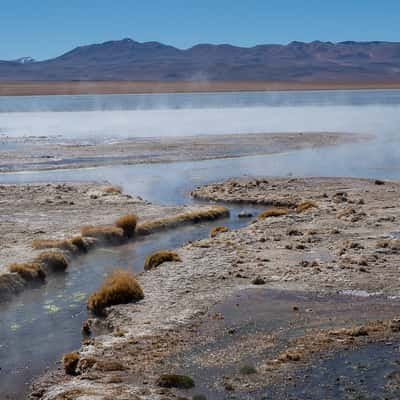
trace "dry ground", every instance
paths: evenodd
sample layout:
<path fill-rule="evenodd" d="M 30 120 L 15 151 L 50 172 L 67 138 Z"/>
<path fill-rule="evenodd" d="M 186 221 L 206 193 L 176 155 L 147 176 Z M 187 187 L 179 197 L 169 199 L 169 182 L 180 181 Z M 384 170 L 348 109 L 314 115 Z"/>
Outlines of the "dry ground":
<path fill-rule="evenodd" d="M 257 91 L 303 90 L 332 90 L 355 89 L 396 89 L 400 88 L 400 82 L 280 82 L 258 81 L 92 81 L 70 82 L 16 82 L 2 81 L 0 84 L 0 96 L 45 95 L 106 94 L 152 93 L 201 92 Z"/>
<path fill-rule="evenodd" d="M 371 136 L 345 133 L 323 132 L 325 133 L 282 133 L 218 135 L 210 135 L 187 137 L 182 137 L 116 140 L 112 143 L 93 143 L 89 144 L 71 143 L 54 143 L 54 139 L 44 138 L 1 138 L 5 144 L 10 141 L 17 144 L 14 148 L 6 148 L 0 151 L 0 172 L 27 170 L 48 170 L 52 169 L 90 167 L 108 165 L 184 161 L 224 158 L 279 153 L 279 152 L 350 143 L 369 140 Z"/>

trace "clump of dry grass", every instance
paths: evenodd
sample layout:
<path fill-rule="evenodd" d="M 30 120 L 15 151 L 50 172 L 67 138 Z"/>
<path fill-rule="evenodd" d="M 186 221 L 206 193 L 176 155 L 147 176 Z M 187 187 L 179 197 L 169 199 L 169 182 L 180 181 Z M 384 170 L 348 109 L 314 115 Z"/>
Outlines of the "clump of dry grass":
<path fill-rule="evenodd" d="M 171 374 L 163 374 L 158 378 L 157 382 L 156 382 L 158 386 L 166 388 L 172 388 L 189 389 L 194 387 L 195 385 L 193 379 L 190 377 L 185 375 Z"/>
<path fill-rule="evenodd" d="M 219 233 L 228 232 L 229 230 L 230 229 L 224 226 L 217 226 L 213 228 L 212 228 L 210 232 L 210 236 L 211 238 L 216 237 Z"/>
<path fill-rule="evenodd" d="M 122 229 L 125 236 L 129 238 L 133 236 L 134 236 L 138 218 L 135 214 L 127 214 L 127 215 L 120 217 L 115 223 L 116 227 L 117 227 Z"/>
<path fill-rule="evenodd" d="M 79 362 L 80 356 L 81 355 L 77 352 L 72 352 L 64 354 L 63 359 L 63 363 L 64 369 L 66 374 L 71 375 L 77 375 L 77 367 Z"/>
<path fill-rule="evenodd" d="M 34 281 L 44 281 L 46 275 L 39 263 L 32 263 L 26 262 L 28 263 L 15 263 L 11 264 L 8 268 L 10 272 L 19 274 L 23 279 L 29 282 Z"/>
<path fill-rule="evenodd" d="M 181 260 L 179 256 L 175 251 L 171 250 L 160 250 L 152 253 L 151 255 L 147 256 L 144 265 L 144 269 L 146 270 L 150 270 L 157 267 L 158 266 L 165 262 L 180 262 Z"/>
<path fill-rule="evenodd" d="M 71 241 L 67 239 L 57 240 L 45 240 L 37 239 L 32 241 L 32 246 L 33 248 L 38 250 L 42 249 L 55 248 L 72 252 L 75 250 Z"/>
<path fill-rule="evenodd" d="M 84 237 L 91 237 L 96 239 L 103 243 L 107 244 L 111 244 L 115 245 L 123 243 L 125 239 L 124 236 L 124 230 L 115 226 L 85 226 L 81 228 L 81 235 Z"/>
<path fill-rule="evenodd" d="M 215 205 L 214 206 L 206 207 L 193 211 L 178 214 L 168 217 L 147 221 L 137 226 L 136 233 L 139 235 L 147 235 L 161 230 L 170 228 L 189 223 L 197 223 L 203 221 L 216 219 L 229 216 L 229 211 L 226 207 Z"/>
<path fill-rule="evenodd" d="M 284 363 L 294 361 L 294 362 L 299 361 L 302 359 L 303 355 L 301 352 L 294 350 L 288 350 L 284 352 L 278 357 L 278 360 Z"/>
<path fill-rule="evenodd" d="M 113 305 L 131 303 L 143 299 L 144 297 L 143 291 L 132 273 L 121 269 L 117 269 L 112 272 L 105 280 L 99 290 L 95 292 L 89 297 L 87 305 L 89 310 L 90 310 L 97 315 L 103 315 L 105 308 Z"/>
<path fill-rule="evenodd" d="M 318 208 L 318 206 L 316 202 L 311 200 L 308 200 L 301 203 L 297 206 L 296 211 L 298 213 L 300 213 L 307 210 L 307 209 L 314 208 Z"/>
<path fill-rule="evenodd" d="M 121 362 L 113 360 L 97 360 L 95 365 L 95 369 L 99 371 L 105 372 L 118 371 L 122 371 L 126 369 L 126 368 Z"/>
<path fill-rule="evenodd" d="M 285 208 L 272 207 L 260 213 L 257 218 L 260 220 L 262 220 L 271 217 L 276 217 L 283 216 L 288 214 L 288 210 L 289 209 Z"/>
<path fill-rule="evenodd" d="M 77 248 L 79 252 L 87 252 L 88 248 L 88 246 L 84 239 L 80 236 L 76 236 L 70 239 L 71 244 Z"/>
<path fill-rule="evenodd" d="M 32 241 L 32 247 L 35 249 L 48 249 L 53 248 L 71 252 L 71 253 L 82 252 L 86 252 L 88 247 L 81 236 L 76 236 L 70 239 L 52 240 L 45 240 L 37 239 Z"/>
<path fill-rule="evenodd" d="M 103 192 L 109 194 L 120 194 L 122 193 L 122 189 L 120 187 L 116 186 L 108 186 L 103 189 Z"/>
<path fill-rule="evenodd" d="M 60 251 L 46 251 L 39 254 L 34 262 L 39 264 L 45 268 L 51 270 L 55 272 L 62 272 L 66 270 L 68 266 L 68 262 L 64 254 Z"/>

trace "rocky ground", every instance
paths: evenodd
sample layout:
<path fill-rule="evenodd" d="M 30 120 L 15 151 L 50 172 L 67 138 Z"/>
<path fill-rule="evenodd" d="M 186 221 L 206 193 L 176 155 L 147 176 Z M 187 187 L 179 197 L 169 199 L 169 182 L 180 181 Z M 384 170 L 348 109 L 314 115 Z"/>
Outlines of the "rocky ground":
<path fill-rule="evenodd" d="M 81 139 L 77 141 L 65 138 L 29 137 L 15 138 L 0 136 L 1 147 L 0 152 L 0 172 L 28 170 L 47 170 L 52 169 L 90 167 L 107 165 L 149 163 L 160 162 L 187 161 L 245 156 L 252 155 L 271 154 L 286 151 L 364 141 L 368 139 L 367 135 L 362 134 L 326 133 L 283 133 L 219 135 L 209 135 L 189 137 L 118 139 L 111 139 L 106 142 Z"/>
<path fill-rule="evenodd" d="M 398 228 L 400 183 L 346 178 L 316 178 L 302 179 L 246 178 L 213 184 L 193 190 L 194 197 L 229 202 L 247 202 L 287 208 L 287 214 L 261 219 L 253 218 L 247 227 L 233 232 L 222 232 L 211 238 L 187 244 L 178 250 L 181 262 L 167 263 L 138 277 L 146 298 L 135 304 L 113 307 L 104 321 L 91 320 L 92 326 L 104 325 L 110 333 L 88 338 L 81 346 L 77 377 L 66 375 L 62 369 L 49 374 L 34 384 L 31 397 L 38 399 L 186 399 L 202 392 L 210 399 L 325 398 L 359 399 L 364 398 L 398 398 L 400 379 L 398 344 L 399 340 L 400 290 L 398 271 L 400 260 L 400 242 Z M 166 388 L 157 378 L 166 373 L 190 375 L 196 384 L 193 389 Z M 377 373 L 378 360 L 382 361 L 383 377 Z M 336 358 L 344 354 L 344 363 Z M 327 369 L 326 362 L 336 363 Z M 321 376 L 317 373 L 326 369 L 326 373 Z M 367 353 L 356 353 L 367 348 Z"/>

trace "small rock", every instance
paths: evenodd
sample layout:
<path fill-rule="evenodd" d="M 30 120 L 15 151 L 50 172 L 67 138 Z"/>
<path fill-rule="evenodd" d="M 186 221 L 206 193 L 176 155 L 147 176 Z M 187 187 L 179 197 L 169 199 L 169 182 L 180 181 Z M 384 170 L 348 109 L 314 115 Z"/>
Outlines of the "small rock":
<path fill-rule="evenodd" d="M 256 278 L 252 280 L 252 284 L 255 285 L 264 285 L 266 282 L 262 277 L 258 276 Z"/>

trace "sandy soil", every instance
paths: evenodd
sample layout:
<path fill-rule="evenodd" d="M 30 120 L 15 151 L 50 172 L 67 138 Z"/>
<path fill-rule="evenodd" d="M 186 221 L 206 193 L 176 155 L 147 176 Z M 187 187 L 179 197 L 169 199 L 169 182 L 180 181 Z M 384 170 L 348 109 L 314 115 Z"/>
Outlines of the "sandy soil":
<path fill-rule="evenodd" d="M 400 88 L 400 82 L 287 82 L 241 81 L 151 81 L 100 81 L 94 82 L 90 81 L 72 82 L 12 82 L 4 81 L 0 83 L 0 96 L 43 95 L 90 94 L 117 94 L 140 93 L 164 93 L 187 92 L 218 92 L 241 91 L 269 91 L 292 90 L 332 90 L 355 89 L 396 89 Z"/>
<path fill-rule="evenodd" d="M 400 260 L 398 232 L 400 183 L 344 178 L 277 179 L 258 178 L 233 180 L 196 189 L 192 194 L 197 197 L 238 202 L 244 200 L 267 205 L 280 204 L 289 207 L 288 215 L 255 220 L 247 227 L 233 232 L 221 233 L 215 237 L 187 244 L 178 250 L 182 262 L 163 264 L 155 270 L 141 274 L 138 279 L 144 290 L 145 299 L 136 304 L 113 307 L 104 322 L 111 333 L 88 339 L 80 350 L 79 376 L 67 376 L 60 370 L 46 376 L 34 385 L 32 399 L 164 399 L 189 398 L 197 389 L 210 395 L 214 400 L 235 394 L 245 396 L 254 392 L 254 398 L 265 398 L 259 388 L 284 383 L 295 378 L 301 367 L 316 359 L 373 343 L 394 343 L 399 340 L 400 322 L 396 317 L 400 312 L 398 271 Z M 190 391 L 158 387 L 157 382 L 160 373 L 189 373 L 194 379 L 197 387 Z M 250 376 L 238 373 L 238 366 L 251 362 L 257 371 Z M 296 212 L 296 206 L 306 200 L 313 200 L 316 205 L 300 213 Z"/>
<path fill-rule="evenodd" d="M 38 184 L 0 185 L 0 228 L 3 233 L 0 239 L 0 273 L 5 271 L 7 266 L 11 263 L 32 260 L 39 251 L 32 248 L 32 239 L 61 239 L 68 238 L 79 233 L 79 229 L 84 225 L 94 225 L 113 224 L 116 219 L 125 214 L 133 212 L 137 214 L 141 220 L 151 219 L 176 213 L 182 211 L 182 207 L 162 206 L 151 204 L 141 199 L 121 193 L 106 193 L 105 189 L 111 184 L 98 184 L 90 183 L 84 184 L 66 184 Z"/>
<path fill-rule="evenodd" d="M 48 169 L 89 167 L 107 165 L 148 163 L 197 160 L 236 157 L 251 155 L 269 154 L 300 149 L 335 145 L 368 140 L 370 136 L 354 134 L 325 132 L 321 133 L 238 134 L 232 135 L 212 135 L 177 138 L 177 137 L 157 139 L 140 139 L 116 140 L 112 143 L 79 144 L 75 143 L 53 143 L 58 139 L 42 138 L 1 138 L 4 150 L 0 150 L 0 172 L 38 169 L 43 170 Z"/>

